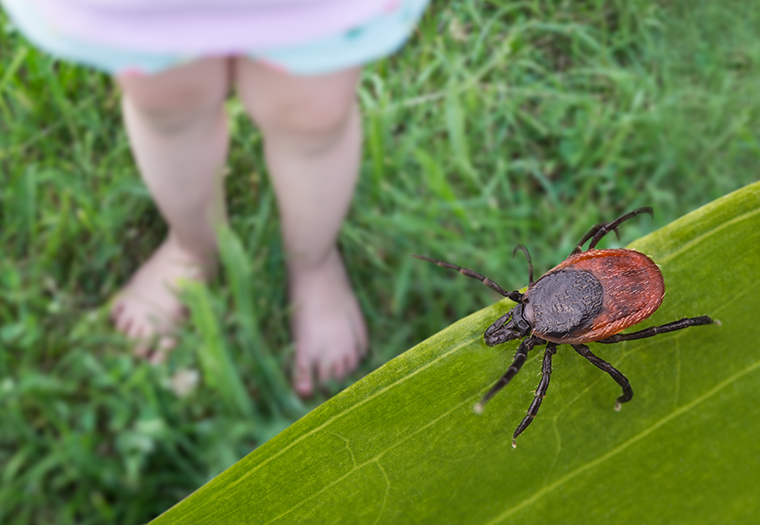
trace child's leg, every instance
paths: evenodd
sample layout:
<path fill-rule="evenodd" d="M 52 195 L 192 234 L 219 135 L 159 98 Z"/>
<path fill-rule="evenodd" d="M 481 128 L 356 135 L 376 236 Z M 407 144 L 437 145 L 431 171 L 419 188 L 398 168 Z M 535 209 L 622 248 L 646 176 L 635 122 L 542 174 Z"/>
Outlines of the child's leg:
<path fill-rule="evenodd" d="M 164 351 L 172 344 L 170 333 L 183 313 L 182 306 L 173 290 L 182 279 L 201 280 L 207 277 L 215 262 L 216 242 L 213 225 L 224 221 L 221 174 L 227 152 L 228 136 L 224 102 L 230 88 L 231 59 L 203 59 L 153 76 L 118 76 L 117 80 L 123 91 L 123 113 L 133 153 L 143 178 L 169 227 L 168 237 L 148 261 L 141 266 L 115 300 L 111 314 L 117 327 L 129 337 L 139 341 L 135 352 L 145 356 L 149 351 L 148 342 L 157 335 L 165 335 L 152 357 L 154 361 L 160 360 Z"/>
<path fill-rule="evenodd" d="M 358 175 L 361 147 L 361 129 L 355 91 L 360 74 L 359 68 L 318 76 L 296 77 L 245 58 L 237 58 L 235 62 L 235 81 L 239 95 L 249 114 L 263 132 L 266 158 L 278 200 L 288 267 L 290 300 L 293 306 L 292 331 L 296 346 L 294 385 L 299 394 L 308 395 L 313 391 L 312 374 L 316 369 L 320 383 L 331 377 L 341 378 L 356 367 L 367 346 L 366 326 L 336 246 L 338 233 L 348 209 Z"/>

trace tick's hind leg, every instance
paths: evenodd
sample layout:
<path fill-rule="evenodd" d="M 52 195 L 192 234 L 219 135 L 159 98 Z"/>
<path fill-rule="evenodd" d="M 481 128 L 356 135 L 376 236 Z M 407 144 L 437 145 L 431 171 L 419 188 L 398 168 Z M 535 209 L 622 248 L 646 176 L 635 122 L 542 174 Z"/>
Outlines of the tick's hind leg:
<path fill-rule="evenodd" d="M 583 244 L 593 237 L 603 228 L 610 223 L 598 223 L 591 228 L 584 235 L 569 255 L 572 255 L 583 252 Z M 618 229 L 613 229 L 618 239 L 620 239 Z"/>
<path fill-rule="evenodd" d="M 623 215 L 611 222 L 605 223 L 600 223 L 591 228 L 582 238 L 576 247 L 571 253 L 571 255 L 582 252 L 582 245 L 590 239 L 592 239 L 588 249 L 593 249 L 605 235 L 613 230 L 619 238 L 617 227 L 624 222 L 642 213 L 646 213 L 653 217 L 653 211 L 651 207 L 643 207 L 634 210 Z"/>
<path fill-rule="evenodd" d="M 535 337 L 531 336 L 521 342 L 517 350 L 512 363 L 506 372 L 475 406 L 473 410 L 477 413 L 482 413 L 484 405 L 497 393 L 508 384 L 515 375 L 519 372 L 527 357 L 528 352 L 541 340 Z"/>
<path fill-rule="evenodd" d="M 658 326 L 651 327 L 637 332 L 622 334 L 617 334 L 595 342 L 608 344 L 651 337 L 660 334 L 679 330 L 693 326 L 697 326 L 713 324 L 721 324 L 707 316 L 701 316 L 692 318 L 684 318 L 673 322 Z"/>
<path fill-rule="evenodd" d="M 529 408 L 526 415 L 513 434 L 512 446 L 516 449 L 516 438 L 530 425 L 537 414 L 539 409 L 548 389 L 552 367 L 552 357 L 556 352 L 556 343 L 548 343 L 544 356 L 542 370 L 542 378 L 536 390 L 534 399 Z"/>
<path fill-rule="evenodd" d="M 611 231 L 616 231 L 618 226 L 624 222 L 642 213 L 648 214 L 653 218 L 653 209 L 650 207 L 643 207 L 634 210 L 623 215 L 611 222 L 606 224 L 595 233 L 589 245 L 589 250 L 594 248 L 605 235 Z"/>
<path fill-rule="evenodd" d="M 616 401 L 615 410 L 619 411 L 622 403 L 630 401 L 633 395 L 633 391 L 627 378 L 609 363 L 601 359 L 591 352 L 588 346 L 580 344 L 576 345 L 574 343 L 573 347 L 577 352 L 588 360 L 598 368 L 606 372 L 621 386 L 623 393 Z"/>

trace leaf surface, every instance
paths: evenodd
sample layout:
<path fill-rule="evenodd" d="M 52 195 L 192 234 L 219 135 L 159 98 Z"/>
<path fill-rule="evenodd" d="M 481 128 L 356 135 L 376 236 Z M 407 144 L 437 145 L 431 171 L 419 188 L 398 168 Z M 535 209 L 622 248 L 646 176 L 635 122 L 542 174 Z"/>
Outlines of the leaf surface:
<path fill-rule="evenodd" d="M 760 414 L 760 182 L 726 196 L 633 243 L 631 247 L 651 256 L 662 267 L 667 293 L 661 308 L 636 329 L 706 313 L 722 323 L 614 345 L 591 344 L 591 350 L 627 375 L 636 394 L 618 413 L 612 409 L 620 388 L 607 376 L 564 345 L 555 356 L 551 385 L 536 420 L 519 439 L 517 450 L 510 446 L 511 433 L 524 415 L 539 380 L 543 347 L 533 350 L 520 374 L 476 416 L 471 407 L 509 366 L 517 344 L 486 348 L 481 335 L 488 325 L 512 306 L 508 301 L 499 302 L 455 323 L 351 386 L 248 455 L 153 522 L 157 524 L 308 523 L 666 523 L 745 523 L 760 514 L 760 468 L 757 451 Z"/>

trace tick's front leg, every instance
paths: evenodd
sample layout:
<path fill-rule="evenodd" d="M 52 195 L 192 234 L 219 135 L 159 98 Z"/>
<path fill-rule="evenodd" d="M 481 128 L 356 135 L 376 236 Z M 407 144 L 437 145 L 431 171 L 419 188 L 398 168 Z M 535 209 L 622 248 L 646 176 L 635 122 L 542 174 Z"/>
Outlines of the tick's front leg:
<path fill-rule="evenodd" d="M 508 384 L 515 375 L 519 372 L 527 357 L 528 352 L 541 340 L 535 336 L 531 336 L 522 341 L 516 352 L 515 356 L 512 363 L 506 372 L 475 406 L 473 410 L 477 413 L 482 413 L 484 405 L 497 393 Z"/>
<path fill-rule="evenodd" d="M 536 416 L 548 389 L 552 367 L 552 357 L 556 352 L 556 343 L 548 343 L 544 356 L 542 368 L 542 378 L 536 391 L 534 399 L 529 408 L 525 417 L 518 426 L 513 435 L 512 446 L 516 449 L 516 439 L 532 422 Z"/>

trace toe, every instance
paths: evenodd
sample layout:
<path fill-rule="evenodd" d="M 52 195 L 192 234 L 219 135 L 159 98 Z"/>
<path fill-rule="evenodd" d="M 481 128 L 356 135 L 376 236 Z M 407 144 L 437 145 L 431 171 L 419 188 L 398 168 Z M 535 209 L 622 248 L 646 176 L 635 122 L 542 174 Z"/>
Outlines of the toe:
<path fill-rule="evenodd" d="M 149 363 L 156 365 L 165 362 L 169 352 L 177 345 L 176 338 L 169 336 L 161 336 L 159 339 L 155 350 L 149 359 Z"/>
<path fill-rule="evenodd" d="M 333 378 L 339 381 L 343 380 L 347 371 L 345 365 L 341 359 L 336 359 L 336 361 L 332 364 L 331 368 L 331 372 L 328 378 Z"/>
<path fill-rule="evenodd" d="M 298 361 L 296 364 L 293 380 L 293 387 L 297 394 L 302 397 L 308 397 L 312 395 L 313 391 L 312 377 L 311 368 L 307 362 L 303 361 Z"/>
<path fill-rule="evenodd" d="M 115 326 L 118 331 L 128 336 L 128 332 L 130 328 L 131 322 L 131 317 L 126 314 L 125 310 L 123 305 L 119 308 L 118 313 L 114 312 L 112 317 Z"/>
<path fill-rule="evenodd" d="M 344 366 L 345 374 L 349 374 L 354 371 L 357 367 L 358 361 L 358 353 L 352 353 L 344 357 L 343 362 Z"/>
<path fill-rule="evenodd" d="M 133 351 L 134 355 L 138 357 L 143 358 L 147 357 L 150 351 L 150 346 L 147 341 L 141 340 L 133 347 Z"/>
<path fill-rule="evenodd" d="M 125 335 L 131 340 L 135 342 L 133 349 L 134 356 L 142 357 L 147 357 L 151 351 L 151 346 L 149 338 L 145 336 L 144 330 L 140 323 L 136 322 L 129 322 Z"/>
<path fill-rule="evenodd" d="M 125 335 L 130 339 L 135 340 L 140 340 L 147 339 L 147 333 L 149 333 L 146 326 L 142 323 L 137 320 L 130 320 L 127 324 L 125 331 Z"/>
<path fill-rule="evenodd" d="M 119 301 L 114 304 L 109 313 L 109 316 L 114 323 L 116 324 L 123 311 L 124 307 L 123 303 Z"/>
<path fill-rule="evenodd" d="M 323 355 L 323 358 L 319 361 L 318 366 L 318 377 L 320 385 L 324 385 L 327 381 L 332 376 L 331 372 L 333 363 L 327 359 Z"/>

